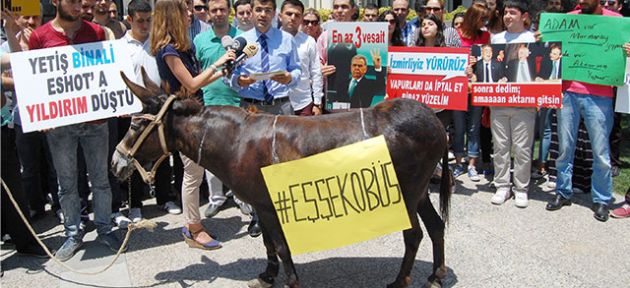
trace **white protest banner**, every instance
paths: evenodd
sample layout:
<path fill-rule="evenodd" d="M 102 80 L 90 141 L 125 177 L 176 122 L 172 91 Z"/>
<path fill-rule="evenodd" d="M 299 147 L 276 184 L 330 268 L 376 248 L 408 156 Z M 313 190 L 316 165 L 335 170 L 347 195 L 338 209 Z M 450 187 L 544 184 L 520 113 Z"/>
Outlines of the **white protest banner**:
<path fill-rule="evenodd" d="M 630 114 L 630 57 L 626 59 L 626 68 L 625 72 L 624 81 L 625 85 L 618 87 L 616 100 L 615 107 L 615 112 L 620 113 Z"/>
<path fill-rule="evenodd" d="M 120 75 L 121 70 L 127 75 L 135 75 L 128 50 L 121 41 L 106 41 L 36 50 L 11 54 L 11 62 L 23 132 L 28 132 L 135 113 L 142 110 L 142 104 L 125 85 Z"/>

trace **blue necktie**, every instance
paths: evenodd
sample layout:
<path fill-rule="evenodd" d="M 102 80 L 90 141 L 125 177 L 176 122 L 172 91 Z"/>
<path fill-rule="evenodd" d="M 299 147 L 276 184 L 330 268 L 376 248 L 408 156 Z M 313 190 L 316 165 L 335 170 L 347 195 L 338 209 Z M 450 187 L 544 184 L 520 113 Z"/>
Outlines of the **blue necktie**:
<path fill-rule="evenodd" d="M 265 34 L 261 34 L 259 38 L 259 42 L 261 46 L 261 60 L 262 68 L 263 72 L 269 72 L 270 67 L 269 66 L 269 57 L 268 52 L 267 37 Z M 268 80 L 264 80 L 263 83 L 263 90 L 264 98 L 265 102 L 270 103 L 273 101 L 273 97 L 269 92 L 268 86 L 269 82 Z"/>

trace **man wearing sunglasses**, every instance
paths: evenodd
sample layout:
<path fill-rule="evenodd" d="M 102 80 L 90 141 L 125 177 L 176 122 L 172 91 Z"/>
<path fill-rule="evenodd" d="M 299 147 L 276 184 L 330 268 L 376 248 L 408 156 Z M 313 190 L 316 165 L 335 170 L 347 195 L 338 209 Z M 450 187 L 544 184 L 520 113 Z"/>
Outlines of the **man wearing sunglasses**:
<path fill-rule="evenodd" d="M 620 0 L 601 0 L 600 3 L 606 9 L 619 13 L 623 5 L 622 4 Z"/>
<path fill-rule="evenodd" d="M 193 6 L 194 10 L 194 14 L 197 19 L 206 23 L 209 23 L 210 19 L 209 17 L 208 10 L 207 0 L 194 0 L 194 4 Z"/>
<path fill-rule="evenodd" d="M 445 4 L 444 0 L 426 0 L 424 7 L 424 14 L 433 14 L 439 18 L 444 23 L 444 14 L 445 10 L 444 6 Z M 447 47 L 460 47 L 461 45 L 460 37 L 454 28 L 448 27 L 444 24 L 443 29 L 443 33 L 445 38 L 445 42 Z"/>

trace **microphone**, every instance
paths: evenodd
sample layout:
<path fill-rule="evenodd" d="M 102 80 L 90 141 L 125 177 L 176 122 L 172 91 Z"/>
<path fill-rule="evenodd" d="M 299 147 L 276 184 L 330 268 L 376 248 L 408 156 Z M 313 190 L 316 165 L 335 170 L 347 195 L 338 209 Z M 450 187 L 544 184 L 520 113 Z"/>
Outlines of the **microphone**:
<path fill-rule="evenodd" d="M 240 54 L 241 55 L 238 55 L 234 61 L 227 62 L 225 66 L 226 74 L 230 75 L 234 69 L 234 68 L 239 66 L 243 64 L 243 62 L 249 58 L 250 58 L 257 54 L 259 47 L 255 44 L 247 44 L 242 50 Z"/>
<path fill-rule="evenodd" d="M 226 35 L 222 37 L 221 40 L 222 47 L 226 50 L 227 50 L 233 46 L 234 44 L 234 40 L 231 36 L 227 35 Z"/>
<path fill-rule="evenodd" d="M 258 50 L 259 49 L 257 45 L 253 44 L 247 44 L 242 51 L 242 53 L 234 60 L 233 67 L 237 67 L 241 65 L 247 59 L 252 57 L 257 54 Z"/>
<path fill-rule="evenodd" d="M 241 37 L 236 37 L 238 38 L 234 38 L 233 41 L 231 48 L 236 51 L 237 57 L 240 55 L 247 44 L 247 40 L 245 38 Z"/>

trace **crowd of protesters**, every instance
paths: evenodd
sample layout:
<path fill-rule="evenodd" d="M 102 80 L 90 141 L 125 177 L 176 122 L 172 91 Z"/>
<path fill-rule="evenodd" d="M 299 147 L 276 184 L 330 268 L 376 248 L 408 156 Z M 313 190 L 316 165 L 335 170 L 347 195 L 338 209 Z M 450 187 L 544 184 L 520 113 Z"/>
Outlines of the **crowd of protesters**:
<path fill-rule="evenodd" d="M 216 215 L 232 193 L 219 179 L 183 155 L 176 153 L 159 167 L 154 185 L 146 185 L 136 172 L 128 183 L 119 183 L 109 171 L 112 153 L 130 126 L 130 119 L 124 117 L 70 125 L 44 131 L 23 133 L 16 103 L 23 95 L 14 95 L 8 54 L 14 52 L 117 39 L 129 47 L 136 75 L 131 79 L 141 84 L 141 67 L 170 94 L 191 94 L 206 106 L 225 105 L 247 108 L 253 106 L 267 113 L 304 116 L 321 115 L 324 111 L 326 76 L 330 85 L 350 73 L 343 67 L 327 56 L 328 34 L 318 10 L 305 8 L 300 0 L 285 0 L 278 8 L 273 0 L 159 0 L 132 0 L 126 8 L 127 14 L 119 18 L 117 5 L 108 0 L 51 0 L 57 11 L 54 19 L 42 24 L 42 16 L 21 16 L 3 11 L 5 41 L 2 46 L 2 176 L 23 211 L 33 222 L 47 215 L 46 204 L 50 204 L 52 213 L 64 226 L 66 239 L 55 255 L 61 262 L 70 259 L 83 244 L 84 229 L 92 211 L 98 234 L 97 241 L 116 252 L 121 246 L 121 241 L 112 231 L 113 226 L 123 228 L 142 219 L 142 201 L 147 194 L 155 195 L 158 206 L 167 214 L 184 214 L 183 238 L 190 247 L 208 250 L 220 248 L 221 244 L 201 224 L 200 199 L 208 198 L 209 204 L 203 216 L 210 218 Z M 475 183 L 485 177 L 491 179 L 496 191 L 490 202 L 498 206 L 513 198 L 516 207 L 525 208 L 534 183 L 542 178 L 557 193 L 545 208 L 551 212 L 570 204 L 574 193 L 592 193 L 594 218 L 605 222 L 610 215 L 617 218 L 630 217 L 630 186 L 623 205 L 609 212 L 613 193 L 612 178 L 620 174 L 621 115 L 613 112 L 614 87 L 563 80 L 563 109 L 548 109 L 468 106 L 468 111 L 436 111 L 448 131 L 454 162 L 451 168 L 454 177 L 466 177 Z M 361 22 L 387 22 L 389 46 L 446 47 L 470 47 L 477 45 L 536 42 L 540 36 L 535 30 L 539 15 L 546 12 L 602 15 L 620 18 L 623 6 L 620 1 L 580 0 L 576 2 L 548 0 L 542 11 L 534 11 L 527 1 L 475 0 L 466 12 L 453 15 L 452 21 L 445 22 L 446 9 L 444 0 L 417 1 L 415 8 L 406 0 L 394 0 L 387 10 L 372 4 L 363 9 Z M 2 239 L 14 243 L 18 253 L 34 256 L 46 256 L 22 224 L 2 187 Z M 221 39 L 227 35 L 233 38 L 240 36 L 261 47 L 256 61 L 247 62 L 229 77 L 220 67 L 235 58 L 234 52 L 224 49 Z M 349 22 L 359 19 L 359 8 L 354 0 L 334 0 L 330 22 Z M 262 234 L 252 207 L 234 197 L 235 202 L 250 222 L 248 232 L 253 238 Z M 244 75 L 278 70 L 287 71 L 264 81 L 256 81 Z M 469 78 L 475 78 L 474 70 L 483 60 L 470 59 Z M 536 137 L 541 141 L 538 156 L 533 154 Z M 418 17 L 406 20 L 412 7 Z M 630 42 L 623 49 L 630 55 Z M 489 117 L 484 125 L 484 113 Z M 234 22 L 228 19 L 233 12 Z"/>

